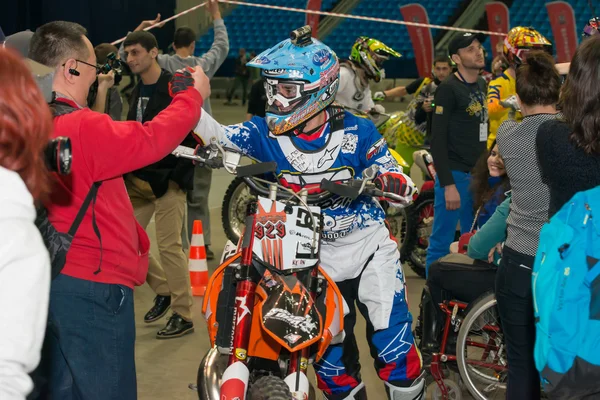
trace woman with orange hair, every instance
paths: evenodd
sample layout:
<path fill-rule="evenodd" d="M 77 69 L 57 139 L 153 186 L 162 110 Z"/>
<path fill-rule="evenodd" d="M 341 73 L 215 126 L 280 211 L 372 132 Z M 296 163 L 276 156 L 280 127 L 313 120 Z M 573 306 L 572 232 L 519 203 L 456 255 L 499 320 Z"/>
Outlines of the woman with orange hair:
<path fill-rule="evenodd" d="M 34 223 L 37 206 L 49 192 L 50 178 L 43 155 L 52 131 L 52 123 L 50 111 L 26 64 L 11 50 L 0 48 L 0 252 L 0 303 L 3 307 L 0 323 L 0 400 L 23 400 L 34 386 L 28 374 L 38 365 L 46 327 L 50 282 L 50 260 L 40 234 Z"/>

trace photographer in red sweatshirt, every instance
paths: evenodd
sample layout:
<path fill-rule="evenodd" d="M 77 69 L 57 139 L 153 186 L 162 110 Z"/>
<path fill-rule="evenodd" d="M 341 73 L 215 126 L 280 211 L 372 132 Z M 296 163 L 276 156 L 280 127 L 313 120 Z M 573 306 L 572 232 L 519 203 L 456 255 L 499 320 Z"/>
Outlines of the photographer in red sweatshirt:
<path fill-rule="evenodd" d="M 50 399 L 137 399 L 134 351 L 135 332 L 133 287 L 144 283 L 148 267 L 149 240 L 144 230 L 137 224 L 122 175 L 158 161 L 166 156 L 180 144 L 200 119 L 202 100 L 210 95 L 209 81 L 201 68 L 175 74 L 170 86 L 173 97 L 172 103 L 151 121 L 143 124 L 134 121 L 115 122 L 109 116 L 84 107 L 89 89 L 98 72 L 94 50 L 84 28 L 75 23 L 56 21 L 39 27 L 30 41 L 29 58 L 55 69 L 52 89 L 56 95 L 51 105 L 55 115 L 53 137 L 66 136 L 71 139 L 73 157 L 70 175 L 57 176 L 47 206 L 49 222 L 60 232 L 67 232 L 93 186 L 97 188 L 97 194 L 89 206 L 75 235 L 62 271 L 53 281 L 51 287 L 48 334 L 47 340 Z"/>

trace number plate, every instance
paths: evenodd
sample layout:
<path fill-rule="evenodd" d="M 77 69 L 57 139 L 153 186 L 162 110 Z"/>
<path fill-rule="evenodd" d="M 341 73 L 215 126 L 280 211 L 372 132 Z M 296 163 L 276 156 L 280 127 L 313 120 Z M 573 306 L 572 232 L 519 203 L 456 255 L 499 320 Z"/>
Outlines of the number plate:
<path fill-rule="evenodd" d="M 259 197 L 253 251 L 261 260 L 281 270 L 304 268 L 312 267 L 317 264 L 319 256 L 320 208 L 315 206 L 310 207 L 312 217 L 304 207 L 293 206 L 290 214 L 284 212 L 285 204 L 281 202 Z M 316 238 L 316 247 L 312 249 L 314 232 L 314 223 L 317 227 Z"/>

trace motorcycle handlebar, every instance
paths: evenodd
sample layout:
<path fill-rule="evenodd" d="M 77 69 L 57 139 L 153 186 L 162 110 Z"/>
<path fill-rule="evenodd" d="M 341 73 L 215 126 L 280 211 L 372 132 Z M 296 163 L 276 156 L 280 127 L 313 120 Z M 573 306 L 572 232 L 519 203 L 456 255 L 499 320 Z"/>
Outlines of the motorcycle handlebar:
<path fill-rule="evenodd" d="M 247 177 L 243 177 L 245 183 L 249 186 L 251 190 L 263 196 L 268 197 L 270 196 L 270 192 L 269 188 L 261 185 L 254 180 L 250 177 L 246 176 Z M 306 202 L 309 204 L 316 204 L 324 201 L 334 196 L 335 193 L 326 191 L 316 194 L 311 194 L 307 195 Z M 287 200 L 293 196 L 291 194 L 284 191 L 277 191 L 277 199 L 283 199 Z"/>
<path fill-rule="evenodd" d="M 371 185 L 364 186 L 364 180 L 350 180 L 344 183 L 338 183 L 323 179 L 320 186 L 322 189 L 340 196 L 349 198 L 353 200 L 361 195 L 365 195 L 373 197 L 385 198 L 399 202 L 405 202 L 406 199 L 394 193 L 389 192 L 385 192 Z"/>
<path fill-rule="evenodd" d="M 223 167 L 223 159 L 219 157 L 220 158 L 205 158 L 201 156 L 197 153 L 198 149 L 196 149 L 179 145 L 171 154 L 179 158 L 183 158 L 188 159 L 215 169 Z"/>
<path fill-rule="evenodd" d="M 277 163 L 273 161 L 269 162 L 262 162 L 260 163 L 237 167 L 236 174 L 237 176 L 242 178 L 260 175 L 267 173 L 272 173 L 276 172 L 277 168 Z"/>

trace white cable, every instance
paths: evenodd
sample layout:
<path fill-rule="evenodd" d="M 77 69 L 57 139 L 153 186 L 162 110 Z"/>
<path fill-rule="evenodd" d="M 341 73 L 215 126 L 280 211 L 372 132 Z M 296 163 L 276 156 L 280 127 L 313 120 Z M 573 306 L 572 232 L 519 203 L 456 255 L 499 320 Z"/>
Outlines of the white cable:
<path fill-rule="evenodd" d="M 373 17 L 352 15 L 348 14 L 309 10 L 280 6 L 260 4 L 233 0 L 218 0 L 219 2 L 236 5 L 270 9 L 316 15 L 369 21 L 394 24 L 398 25 L 413 26 L 446 30 L 464 32 L 479 33 L 487 35 L 502 36 L 506 36 L 506 33 L 478 30 L 447 26 L 389 19 Z M 146 31 L 165 24 L 165 23 L 196 10 L 206 5 L 207 1 L 174 15 L 166 19 L 144 29 Z M 125 40 L 126 36 L 110 43 L 116 45 Z"/>

